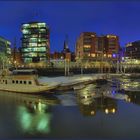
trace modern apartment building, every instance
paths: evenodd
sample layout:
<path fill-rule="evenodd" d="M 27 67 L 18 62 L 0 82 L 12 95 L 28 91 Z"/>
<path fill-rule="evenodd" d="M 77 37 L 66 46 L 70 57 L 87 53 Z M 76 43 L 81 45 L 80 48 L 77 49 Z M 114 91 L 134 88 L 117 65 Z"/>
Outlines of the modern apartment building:
<path fill-rule="evenodd" d="M 95 60 L 101 60 L 101 57 L 108 59 L 110 59 L 110 58 L 114 60 L 117 59 L 120 46 L 119 44 L 119 40 L 118 36 L 114 35 L 109 35 L 97 36 L 96 33 L 90 32 L 84 32 L 82 33 L 81 33 L 79 38 L 77 39 L 76 46 L 76 51 L 75 49 L 76 54 L 76 58 L 77 60 L 79 59 L 92 61 Z"/>
<path fill-rule="evenodd" d="M 94 58 L 96 54 L 97 48 L 98 50 L 97 46 L 98 46 L 97 42 L 97 38 L 96 33 L 92 32 L 84 32 L 82 33 L 81 33 L 79 38 L 77 39 L 75 51 L 76 56 L 76 60 L 80 59 L 84 60 Z"/>
<path fill-rule="evenodd" d="M 125 57 L 127 57 L 131 59 L 140 59 L 140 40 L 136 41 L 130 43 L 127 43 L 126 46 Z"/>
<path fill-rule="evenodd" d="M 46 62 L 46 60 L 49 60 L 50 54 L 50 37 L 49 28 L 46 23 L 42 22 L 30 22 L 28 23 L 22 24 L 22 39 L 21 37 L 22 45 L 22 50 L 21 48 L 23 62 L 26 63 Z"/>

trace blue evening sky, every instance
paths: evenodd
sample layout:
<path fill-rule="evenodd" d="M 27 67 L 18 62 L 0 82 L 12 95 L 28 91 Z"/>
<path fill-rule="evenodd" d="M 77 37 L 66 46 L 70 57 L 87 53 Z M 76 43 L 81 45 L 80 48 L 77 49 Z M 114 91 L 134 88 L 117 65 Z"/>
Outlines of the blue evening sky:
<path fill-rule="evenodd" d="M 74 1 L 74 0 L 69 1 L 59 0 L 58 1 L 54 0 L 30 0 L 12 1 L 8 0 L 6 1 L 2 0 L 4 1 L 0 1 L 0 35 L 8 39 L 13 43 L 16 36 L 16 38 L 18 47 L 22 45 L 20 39 L 22 35 L 20 28 L 22 23 L 33 21 L 40 21 L 45 22 L 49 25 L 50 29 L 50 42 L 51 52 L 56 51 L 62 51 L 63 45 L 66 33 L 68 36 L 68 43 L 70 50 L 75 51 L 75 43 L 77 38 L 81 32 L 89 31 L 98 33 L 96 35 L 109 34 L 114 34 L 120 36 L 120 42 L 121 46 L 125 46 L 126 43 L 133 41 L 140 40 L 140 1 L 129 1 L 131 0 L 125 1 L 126 0 L 120 1 L 115 0 L 101 1 L 103 0 L 98 1 L 92 0 L 94 1 L 78 0 Z"/>

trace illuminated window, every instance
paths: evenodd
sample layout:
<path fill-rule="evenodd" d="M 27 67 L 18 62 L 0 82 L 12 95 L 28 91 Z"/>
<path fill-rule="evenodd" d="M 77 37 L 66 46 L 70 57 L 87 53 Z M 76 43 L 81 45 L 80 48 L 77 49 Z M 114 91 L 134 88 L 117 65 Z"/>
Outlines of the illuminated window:
<path fill-rule="evenodd" d="M 35 38 L 35 37 L 39 37 L 38 36 L 37 34 L 32 34 L 34 35 L 30 35 Z"/>
<path fill-rule="evenodd" d="M 38 27 L 46 27 L 46 23 L 38 23 Z"/>
<path fill-rule="evenodd" d="M 116 36 L 112 35 L 107 35 L 107 38 L 116 38 Z"/>
<path fill-rule="evenodd" d="M 40 32 L 45 33 L 46 31 L 46 29 L 40 29 Z"/>
<path fill-rule="evenodd" d="M 95 35 L 91 35 L 91 37 L 95 37 Z"/>
<path fill-rule="evenodd" d="M 30 38 L 30 41 L 35 43 L 36 41 L 37 43 L 37 38 Z"/>
<path fill-rule="evenodd" d="M 108 57 L 111 58 L 111 54 L 108 54 Z"/>
<path fill-rule="evenodd" d="M 37 46 L 37 43 L 29 43 L 29 46 Z"/>
<path fill-rule="evenodd" d="M 22 30 L 23 34 L 29 34 L 29 31 L 26 29 L 24 29 Z"/>
<path fill-rule="evenodd" d="M 91 48 L 91 46 L 89 45 L 84 45 L 84 48 Z"/>
<path fill-rule="evenodd" d="M 38 26 L 36 25 L 38 24 L 31 24 L 30 27 L 34 27 L 33 28 Z"/>
<path fill-rule="evenodd" d="M 129 43 L 125 46 L 128 47 L 132 46 L 132 43 Z"/>
<path fill-rule="evenodd" d="M 91 56 L 94 57 L 95 57 L 95 53 L 92 53 Z"/>
<path fill-rule="evenodd" d="M 29 24 L 25 24 L 24 23 L 23 28 L 25 28 L 29 27 Z"/>

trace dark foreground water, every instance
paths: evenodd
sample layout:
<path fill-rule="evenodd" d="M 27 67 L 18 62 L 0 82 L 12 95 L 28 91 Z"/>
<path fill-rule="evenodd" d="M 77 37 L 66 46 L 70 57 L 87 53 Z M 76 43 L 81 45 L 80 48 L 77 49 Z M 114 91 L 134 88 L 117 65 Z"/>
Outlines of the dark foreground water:
<path fill-rule="evenodd" d="M 126 92 L 120 88 L 120 80 L 119 82 L 115 80 L 107 84 L 101 85 L 97 84 L 93 84 L 89 85 L 81 90 L 63 92 L 59 92 L 48 94 L 44 96 L 40 95 L 29 95 L 14 93 L 0 92 L 0 138 L 48 138 L 63 139 L 61 138 L 70 139 L 68 138 L 83 139 L 93 138 L 95 139 L 99 138 L 104 139 L 104 138 L 125 139 L 129 139 L 140 138 L 140 92 Z M 135 81 L 129 81 L 131 83 Z"/>

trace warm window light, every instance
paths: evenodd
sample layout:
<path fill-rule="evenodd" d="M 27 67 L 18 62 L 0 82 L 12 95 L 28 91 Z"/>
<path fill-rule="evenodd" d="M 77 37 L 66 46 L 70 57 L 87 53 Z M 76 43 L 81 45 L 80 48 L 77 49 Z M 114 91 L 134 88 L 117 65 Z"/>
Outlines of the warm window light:
<path fill-rule="evenodd" d="M 125 46 L 128 47 L 132 46 L 132 43 L 129 43 Z"/>
<path fill-rule="evenodd" d="M 90 56 L 90 53 L 87 55 Z"/>
<path fill-rule="evenodd" d="M 91 35 L 91 37 L 95 37 L 95 35 Z"/>
<path fill-rule="evenodd" d="M 111 54 L 108 54 L 108 57 L 111 58 Z"/>
<path fill-rule="evenodd" d="M 107 35 L 107 38 L 116 38 L 116 36 L 112 35 Z"/>
<path fill-rule="evenodd" d="M 106 57 L 106 54 L 104 54 L 104 57 Z"/>
<path fill-rule="evenodd" d="M 95 54 L 93 53 L 90 55 L 93 57 L 95 57 Z"/>
<path fill-rule="evenodd" d="M 91 46 L 89 45 L 84 45 L 84 48 L 91 48 Z"/>

